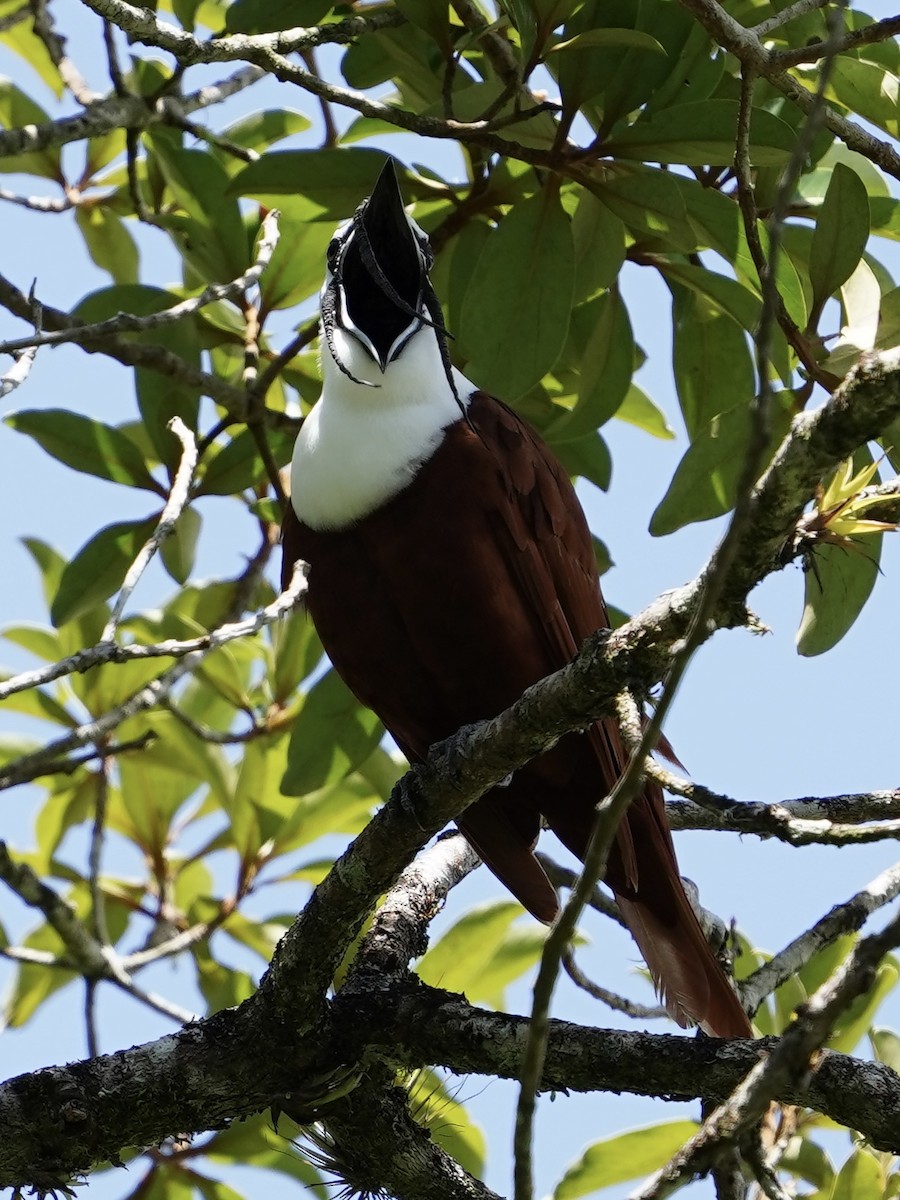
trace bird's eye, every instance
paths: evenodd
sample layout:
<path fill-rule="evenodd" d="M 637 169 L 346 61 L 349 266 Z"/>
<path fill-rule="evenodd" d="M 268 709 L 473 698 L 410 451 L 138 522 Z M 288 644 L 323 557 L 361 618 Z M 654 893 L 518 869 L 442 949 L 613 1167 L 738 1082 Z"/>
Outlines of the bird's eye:
<path fill-rule="evenodd" d="M 339 251 L 341 247 L 341 241 L 335 236 L 330 242 L 326 254 L 326 261 L 329 269 L 333 269 L 336 264 Z"/>

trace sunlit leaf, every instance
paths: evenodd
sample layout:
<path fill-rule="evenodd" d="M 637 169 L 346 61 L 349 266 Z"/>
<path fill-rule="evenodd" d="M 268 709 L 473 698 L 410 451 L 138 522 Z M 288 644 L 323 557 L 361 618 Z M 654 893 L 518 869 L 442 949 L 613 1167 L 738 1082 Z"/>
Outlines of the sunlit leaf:
<path fill-rule="evenodd" d="M 117 428 L 65 409 L 48 408 L 10 413 L 5 419 L 12 428 L 33 438 L 50 455 L 76 470 L 120 483 L 161 493 L 162 489 L 150 474 L 143 458 L 133 442 Z"/>
<path fill-rule="evenodd" d="M 569 1167 L 553 1192 L 553 1200 L 574 1200 L 603 1188 L 622 1183 L 641 1175 L 648 1174 L 664 1165 L 681 1146 L 697 1132 L 697 1124 L 689 1121 L 672 1121 L 627 1132 L 595 1143 L 587 1148 L 579 1159 Z"/>
<path fill-rule="evenodd" d="M 471 358 L 466 370 L 475 382 L 508 401 L 516 399 L 550 370 L 565 345 L 574 285 L 574 250 L 570 223 L 553 189 L 546 189 L 512 209 L 486 243 L 469 284 L 461 314 L 460 333 Z"/>
<path fill-rule="evenodd" d="M 361 706 L 334 670 L 327 673 L 306 695 L 292 730 L 286 772 L 281 786 L 287 796 L 300 796 L 338 782 L 364 760 L 379 742 L 384 729 L 375 715 Z"/>

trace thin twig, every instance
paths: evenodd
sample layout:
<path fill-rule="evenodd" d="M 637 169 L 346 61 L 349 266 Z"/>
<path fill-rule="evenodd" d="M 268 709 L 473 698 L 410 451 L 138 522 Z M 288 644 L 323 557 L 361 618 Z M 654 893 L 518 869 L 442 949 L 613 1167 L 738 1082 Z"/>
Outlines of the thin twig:
<path fill-rule="evenodd" d="M 900 917 L 895 917 L 884 930 L 860 941 L 830 979 L 798 1010 L 796 1018 L 779 1042 L 749 1073 L 724 1104 L 720 1105 L 703 1123 L 698 1131 L 665 1166 L 629 1196 L 629 1200 L 663 1200 L 716 1161 L 723 1151 L 736 1144 L 763 1116 L 772 1098 L 789 1083 L 816 1069 L 818 1052 L 841 1015 L 852 1001 L 872 986 L 877 968 L 884 955 L 900 943 Z"/>
<path fill-rule="evenodd" d="M 569 945 L 564 953 L 562 961 L 563 968 L 577 987 L 614 1010 L 635 1019 L 651 1019 L 664 1018 L 668 1016 L 666 1009 L 661 1006 L 648 1006 L 630 1000 L 597 984 L 588 977 L 577 964 L 572 948 Z"/>
<path fill-rule="evenodd" d="M 37 751 L 22 756 L 6 764 L 0 771 L 0 790 L 34 778 L 46 769 L 46 764 L 88 743 L 95 743 L 128 718 L 153 707 L 164 700 L 178 681 L 193 670 L 207 653 L 237 636 L 249 636 L 292 610 L 307 590 L 303 564 L 298 564 L 287 590 L 247 621 L 221 627 L 200 640 L 202 645 L 186 654 L 171 668 L 134 693 L 122 703 L 98 717 L 79 726 Z"/>
<path fill-rule="evenodd" d="M 797 0 L 794 4 L 788 6 L 772 17 L 763 20 L 753 26 L 753 31 L 759 38 L 799 17 L 826 6 L 831 0 Z"/>
<path fill-rule="evenodd" d="M 889 903 L 900 894 L 900 863 L 881 873 L 861 890 L 842 903 L 836 905 L 809 929 L 793 940 L 769 961 L 740 983 L 739 988 L 742 1001 L 751 1016 L 756 1012 L 763 1000 L 785 982 L 796 975 L 818 952 L 841 936 L 858 931 L 872 913 Z"/>
<path fill-rule="evenodd" d="M 245 291 L 256 284 L 269 262 L 278 240 L 278 211 L 273 209 L 268 212 L 262 224 L 262 232 L 257 244 L 257 259 L 242 275 L 225 284 L 210 284 L 198 296 L 189 298 L 163 310 L 142 316 L 121 312 L 101 322 L 75 325 L 36 335 L 32 338 L 22 338 L 0 342 L 0 353 L 10 353 L 30 346 L 57 345 L 73 341 L 82 342 L 103 339 L 125 333 L 152 331 L 173 324 L 190 316 L 205 306 L 234 296 Z"/>
<path fill-rule="evenodd" d="M 24 196 L 0 187 L 0 200 L 31 210 L 47 213 L 62 213 L 70 211 L 75 205 L 70 194 L 60 197 Z"/>
<path fill-rule="evenodd" d="M 182 444 L 181 459 L 166 502 L 154 531 L 144 544 L 128 570 L 112 610 L 100 638 L 101 643 L 113 641 L 125 607 L 145 570 L 165 539 L 174 532 L 177 522 L 189 500 L 190 488 L 197 462 L 197 451 L 194 435 L 184 424 L 179 416 L 175 416 L 166 425 Z"/>
<path fill-rule="evenodd" d="M 16 360 L 14 364 L 0 379 L 0 398 L 4 397 L 24 382 L 30 373 L 37 353 L 37 345 L 31 344 L 21 349 L 15 356 Z M 43 317 L 42 305 L 35 297 L 33 284 L 29 297 L 29 302 L 31 313 L 31 318 L 35 331 L 35 337 L 40 337 Z"/>
<path fill-rule="evenodd" d="M 89 87 L 82 74 L 65 52 L 66 39 L 57 33 L 47 5 L 47 0 L 30 0 L 30 5 L 33 16 L 33 29 L 36 36 L 43 44 L 64 85 L 81 105 L 86 107 L 102 97 Z"/>

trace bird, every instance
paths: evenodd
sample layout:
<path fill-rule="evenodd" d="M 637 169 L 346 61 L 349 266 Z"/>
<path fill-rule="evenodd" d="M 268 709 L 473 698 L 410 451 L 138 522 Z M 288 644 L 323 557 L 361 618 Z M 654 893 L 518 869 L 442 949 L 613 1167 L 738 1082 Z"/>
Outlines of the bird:
<path fill-rule="evenodd" d="M 302 423 L 291 462 L 291 495 L 282 530 L 284 586 L 299 559 L 308 563 L 307 610 L 335 670 L 362 704 L 374 710 L 410 762 L 423 761 L 431 745 L 510 706 L 529 686 L 570 662 L 588 636 L 610 624 L 601 591 L 589 527 L 569 475 L 545 442 L 513 409 L 468 381 L 449 361 L 448 335 L 430 275 L 434 259 L 428 237 L 406 211 L 392 158 L 388 158 L 370 194 L 330 241 L 320 302 L 322 394 Z M 670 1016 L 681 1026 L 698 1024 L 713 1037 L 750 1037 L 751 1026 L 684 892 L 659 785 L 648 780 L 630 806 L 616 835 L 604 875 Z M 534 852 L 542 827 L 548 827 L 576 857 L 584 859 L 599 802 L 615 786 L 627 759 L 615 720 L 603 718 L 583 732 L 572 732 L 467 808 L 456 821 L 459 829 L 494 874 L 536 919 L 550 924 L 559 910 L 558 896 Z"/>

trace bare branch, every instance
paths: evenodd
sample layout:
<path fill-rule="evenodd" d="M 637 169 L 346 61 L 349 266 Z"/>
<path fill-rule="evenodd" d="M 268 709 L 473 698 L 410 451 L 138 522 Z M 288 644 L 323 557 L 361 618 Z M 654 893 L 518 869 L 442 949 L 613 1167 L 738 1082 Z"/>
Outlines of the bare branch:
<path fill-rule="evenodd" d="M 612 1009 L 632 1018 L 641 1020 L 648 1019 L 667 1018 L 668 1014 L 664 1008 L 658 1005 L 648 1006 L 630 1000 L 595 983 L 581 970 L 576 961 L 570 945 L 563 954 L 562 963 L 565 971 L 576 986 Z"/>
<path fill-rule="evenodd" d="M 5 188 L 0 188 L 0 200 L 5 201 L 30 210 L 51 213 L 61 213 L 70 211 L 74 206 L 74 200 L 69 196 L 55 198 L 38 196 L 23 196 L 12 192 Z"/>
<path fill-rule="evenodd" d="M 127 571 L 115 603 L 100 638 L 101 643 L 112 641 L 126 605 L 145 570 L 165 539 L 173 533 L 177 522 L 189 500 L 190 488 L 197 462 L 197 448 L 193 434 L 177 415 L 168 422 L 168 427 L 182 443 L 182 456 L 165 505 L 153 534 L 148 539 Z"/>
<path fill-rule="evenodd" d="M 77 969 L 87 978 L 101 978 L 108 974 L 108 963 L 100 945 L 89 933 L 77 916 L 71 904 L 41 880 L 27 864 L 14 862 L 4 842 L 0 842 L 0 877 L 28 906 L 39 910 L 59 937 Z"/>
<path fill-rule="evenodd" d="M 92 324 L 75 324 L 46 333 L 36 334 L 34 338 L 23 338 L 0 342 L 0 353 L 10 353 L 30 346 L 57 345 L 73 341 L 82 343 L 102 339 L 124 333 L 152 331 L 178 322 L 212 303 L 232 298 L 255 285 L 270 261 L 278 240 L 278 210 L 271 210 L 264 218 L 255 261 L 242 275 L 227 283 L 208 285 L 198 296 L 189 298 L 163 310 L 142 316 L 121 312 L 106 320 Z"/>
<path fill-rule="evenodd" d="M 30 373 L 38 347 L 34 344 L 30 344 L 15 355 L 16 360 L 13 366 L 0 379 L 0 398 L 4 397 L 24 382 Z M 35 330 L 35 337 L 40 337 L 43 315 L 41 303 L 34 296 L 33 286 L 29 299 L 31 317 Z"/>
<path fill-rule="evenodd" d="M 841 1014 L 854 999 L 871 987 L 878 964 L 886 953 L 900 943 L 900 917 L 896 917 L 884 930 L 860 941 L 840 968 L 798 1011 L 796 1019 L 768 1056 L 761 1059 L 724 1103 L 704 1121 L 701 1127 L 670 1162 L 630 1195 L 629 1200 L 662 1200 L 716 1161 L 723 1151 L 731 1147 L 762 1118 L 770 1102 L 790 1084 L 817 1068 L 816 1056 Z"/>
<path fill-rule="evenodd" d="M 46 0 L 30 0 L 34 32 L 43 44 L 64 85 L 78 102 L 86 107 L 100 98 L 99 94 L 90 89 L 81 73 L 65 51 L 66 38 L 57 33 Z"/>
<path fill-rule="evenodd" d="M 246 393 L 223 379 L 200 370 L 161 345 L 140 343 L 116 335 L 94 340 L 88 338 L 75 342 L 87 353 L 102 353 L 128 366 L 147 368 L 190 387 L 194 387 L 225 406 L 238 420 L 242 420 L 246 405 Z M 28 320 L 30 311 L 29 299 L 6 278 L 0 274 L 0 303 L 16 315 Z M 45 327 L 53 330 L 80 329 L 86 324 L 44 303 L 42 307 Z"/>
<path fill-rule="evenodd" d="M 742 1001 L 751 1014 L 755 1013 L 765 997 L 798 972 L 818 952 L 841 936 L 858 931 L 870 915 L 900 895 L 900 863 L 881 873 L 864 888 L 844 902 L 835 906 L 828 913 L 740 984 Z"/>
<path fill-rule="evenodd" d="M 808 115 L 816 105 L 816 96 L 778 65 L 777 59 L 760 42 L 757 31 L 747 29 L 728 14 L 716 0 L 681 0 L 682 5 L 693 14 L 717 43 L 737 57 L 745 67 L 764 78 Z M 881 141 L 868 133 L 859 125 L 841 116 L 827 104 L 823 110 L 824 124 L 849 148 L 861 153 L 896 178 L 900 178 L 900 156 L 888 142 Z"/>
<path fill-rule="evenodd" d="M 98 717 L 81 725 L 37 751 L 20 757 L 5 765 L 0 771 L 0 791 L 35 777 L 35 771 L 43 771 L 48 763 L 88 743 L 96 743 L 125 720 L 164 701 L 177 681 L 193 670 L 205 655 L 218 646 L 239 636 L 249 636 L 291 610 L 305 593 L 306 583 L 302 570 L 298 567 L 289 588 L 267 606 L 247 621 L 221 627 L 200 640 L 202 645 L 184 655 L 175 665 L 129 697 L 126 701 Z"/>

